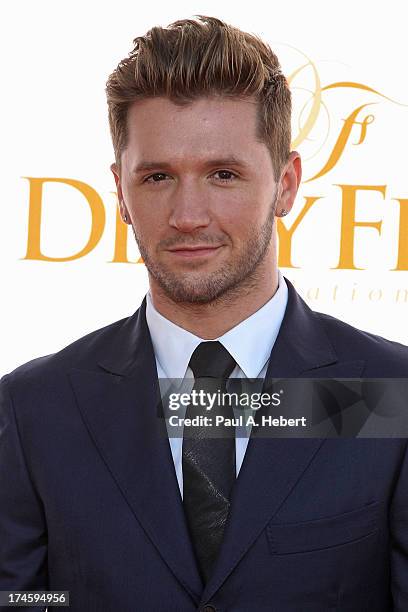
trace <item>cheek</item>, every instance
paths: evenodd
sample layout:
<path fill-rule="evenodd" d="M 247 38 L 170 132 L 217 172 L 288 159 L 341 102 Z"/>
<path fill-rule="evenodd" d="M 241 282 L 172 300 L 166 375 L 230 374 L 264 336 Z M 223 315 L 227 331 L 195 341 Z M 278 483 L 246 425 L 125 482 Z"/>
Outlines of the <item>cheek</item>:
<path fill-rule="evenodd" d="M 144 237 L 146 242 L 150 240 L 154 241 L 156 237 L 161 235 L 166 227 L 167 218 L 162 214 L 161 216 L 159 209 L 153 206 L 141 206 L 131 205 L 130 210 L 133 225 L 137 234 L 142 238 Z"/>
<path fill-rule="evenodd" d="M 241 235 L 244 239 L 255 232 L 263 225 L 267 218 L 270 210 L 271 203 L 261 203 L 253 198 L 248 197 L 244 200 L 229 202 L 227 206 L 220 207 L 218 211 L 215 211 L 215 215 L 216 221 L 222 230 L 234 237 L 239 238 Z"/>

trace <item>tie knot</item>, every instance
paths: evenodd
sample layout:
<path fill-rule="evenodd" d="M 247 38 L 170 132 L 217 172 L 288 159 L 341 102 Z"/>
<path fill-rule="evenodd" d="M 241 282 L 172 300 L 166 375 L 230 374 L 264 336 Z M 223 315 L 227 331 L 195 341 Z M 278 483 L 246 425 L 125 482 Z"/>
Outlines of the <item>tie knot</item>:
<path fill-rule="evenodd" d="M 206 377 L 212 378 L 225 379 L 229 377 L 237 362 L 219 341 L 208 341 L 199 344 L 194 351 L 189 361 L 189 365 L 196 379 Z"/>

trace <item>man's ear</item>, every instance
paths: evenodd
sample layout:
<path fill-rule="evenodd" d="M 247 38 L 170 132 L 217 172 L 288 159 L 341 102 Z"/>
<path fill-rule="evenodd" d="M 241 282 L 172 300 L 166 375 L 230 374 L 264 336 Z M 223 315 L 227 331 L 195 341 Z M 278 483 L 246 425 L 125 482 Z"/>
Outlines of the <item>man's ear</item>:
<path fill-rule="evenodd" d="M 289 213 L 293 205 L 301 179 L 302 173 L 301 159 L 299 153 L 295 151 L 292 151 L 282 171 L 278 187 L 280 191 L 276 207 L 276 213 L 277 217 L 284 216 Z"/>
<path fill-rule="evenodd" d="M 122 219 L 124 222 L 129 224 L 131 223 L 130 216 L 125 204 L 121 184 L 120 171 L 116 163 L 112 163 L 110 167 L 114 177 L 117 191 L 118 201 L 119 208 Z"/>

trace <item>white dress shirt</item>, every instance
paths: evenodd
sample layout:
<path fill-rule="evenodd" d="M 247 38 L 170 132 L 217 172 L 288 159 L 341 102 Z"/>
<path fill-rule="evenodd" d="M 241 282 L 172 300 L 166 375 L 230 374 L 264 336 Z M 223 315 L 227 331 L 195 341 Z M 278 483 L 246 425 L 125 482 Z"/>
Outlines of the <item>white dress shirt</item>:
<path fill-rule="evenodd" d="M 244 378 L 253 379 L 265 377 L 270 354 L 278 334 L 286 310 L 288 291 L 284 278 L 279 271 L 278 289 L 272 298 L 261 308 L 217 339 L 229 352 L 235 360 L 237 364 L 231 374 L 230 378 Z M 190 380 L 190 391 L 192 387 L 194 376 L 188 365 L 193 352 L 200 343 L 206 341 L 175 324 L 160 314 L 154 306 L 149 291 L 147 295 L 146 318 L 155 354 L 158 379 L 175 379 Z M 181 495 L 183 495 L 182 456 L 182 437 L 170 437 L 169 442 Z M 236 433 L 236 475 L 238 476 L 245 454 L 249 438 L 248 435 L 240 437 Z"/>

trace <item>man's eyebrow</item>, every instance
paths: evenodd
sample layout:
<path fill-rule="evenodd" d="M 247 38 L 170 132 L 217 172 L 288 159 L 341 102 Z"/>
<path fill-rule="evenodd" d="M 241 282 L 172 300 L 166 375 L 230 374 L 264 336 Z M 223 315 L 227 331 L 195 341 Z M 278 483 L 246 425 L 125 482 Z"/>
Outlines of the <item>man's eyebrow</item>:
<path fill-rule="evenodd" d="M 244 167 L 248 164 L 242 159 L 240 159 L 235 156 L 229 156 L 224 158 L 216 158 L 207 160 L 203 162 L 204 167 L 227 166 L 239 166 Z M 171 168 L 171 163 L 167 162 L 155 161 L 143 161 L 137 164 L 133 170 L 133 173 L 138 173 L 155 169 L 160 169 L 167 170 Z"/>
<path fill-rule="evenodd" d="M 170 168 L 170 164 L 168 162 L 152 161 L 145 161 L 138 164 L 137 164 L 133 170 L 133 173 L 136 173 L 157 168 L 168 169 Z"/>
<path fill-rule="evenodd" d="M 207 166 L 241 166 L 243 167 L 249 165 L 242 159 L 240 159 L 233 155 L 223 158 L 219 158 L 211 159 L 205 162 L 206 167 Z"/>

